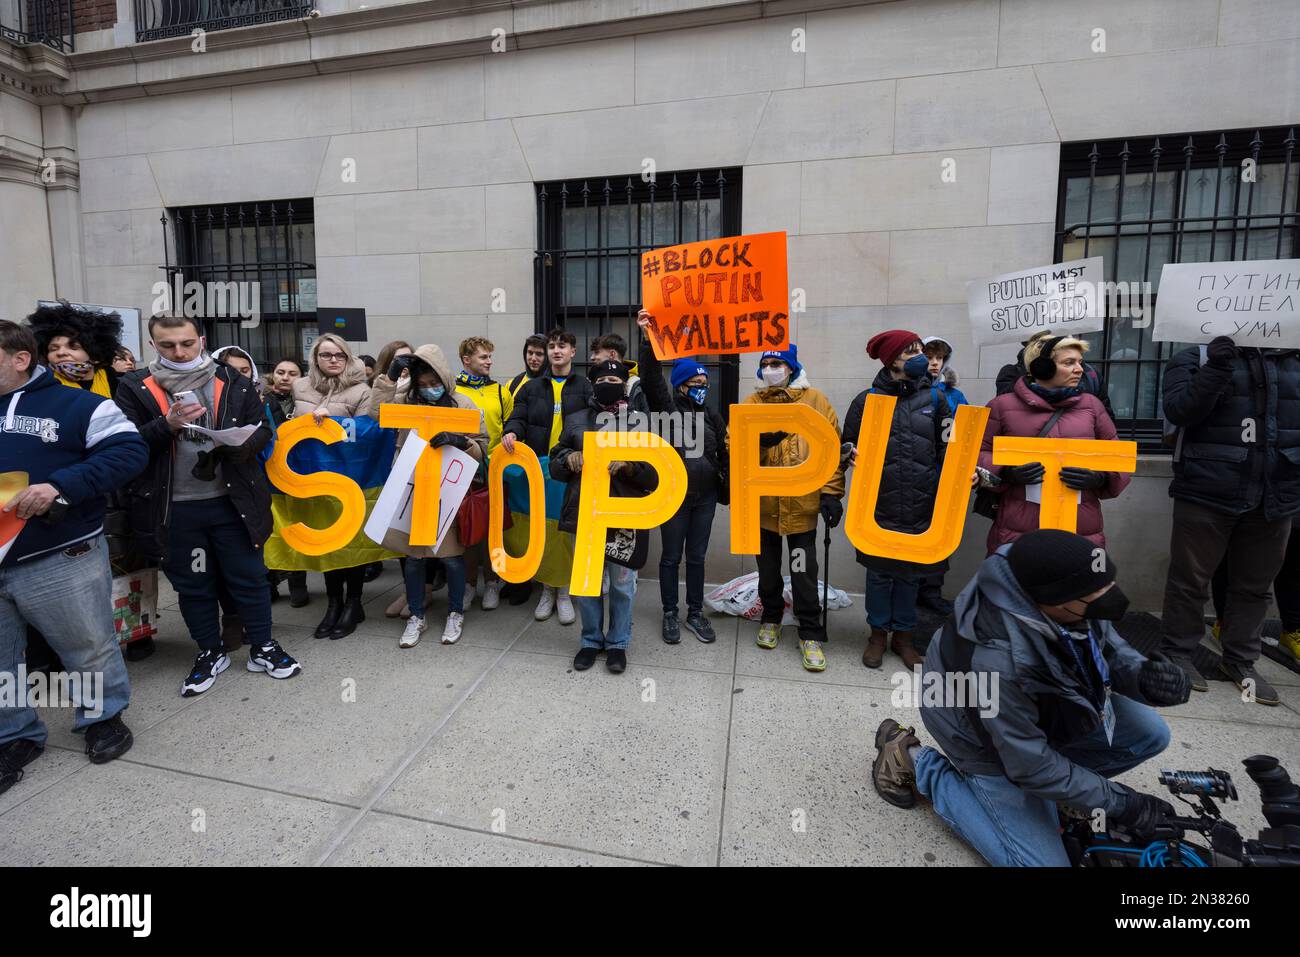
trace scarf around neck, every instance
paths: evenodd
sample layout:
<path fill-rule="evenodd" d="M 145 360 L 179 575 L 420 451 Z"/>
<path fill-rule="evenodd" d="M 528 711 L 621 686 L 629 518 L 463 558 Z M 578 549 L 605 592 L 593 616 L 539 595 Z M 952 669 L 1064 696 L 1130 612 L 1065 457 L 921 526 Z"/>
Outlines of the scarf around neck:
<path fill-rule="evenodd" d="M 1045 401 L 1054 406 L 1081 394 L 1082 390 L 1079 386 L 1071 387 L 1047 388 L 1033 381 L 1029 381 L 1028 386 L 1031 391 Z"/>
<path fill-rule="evenodd" d="M 215 376 L 216 365 L 210 354 L 205 351 L 202 355 L 202 362 L 194 369 L 187 371 L 177 371 L 166 366 L 157 358 L 149 364 L 148 368 L 150 373 L 163 389 L 170 395 L 185 391 L 198 391 Z"/>
<path fill-rule="evenodd" d="M 112 399 L 112 392 L 109 386 L 108 376 L 105 369 L 96 369 L 92 380 L 88 387 L 90 392 Z M 79 380 L 66 375 L 58 367 L 51 370 L 59 382 L 66 386 L 77 388 L 87 388 L 85 380 Z"/>
<path fill-rule="evenodd" d="M 479 388 L 490 384 L 492 380 L 489 376 L 481 376 L 472 374 L 466 370 L 463 370 L 456 375 L 456 384 L 474 388 Z"/>

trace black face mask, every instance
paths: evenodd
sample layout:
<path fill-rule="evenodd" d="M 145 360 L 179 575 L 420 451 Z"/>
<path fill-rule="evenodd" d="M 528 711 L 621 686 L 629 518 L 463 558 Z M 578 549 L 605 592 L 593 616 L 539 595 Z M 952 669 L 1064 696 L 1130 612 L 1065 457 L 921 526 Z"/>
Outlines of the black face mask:
<path fill-rule="evenodd" d="M 625 397 L 625 383 L 621 382 L 597 382 L 593 384 L 593 393 L 598 404 L 605 407 L 610 407 L 614 405 Z"/>
<path fill-rule="evenodd" d="M 1123 618 L 1131 602 L 1116 584 L 1104 594 L 1093 601 L 1085 604 L 1086 610 L 1082 616 L 1082 620 L 1098 620 L 1117 621 Z"/>

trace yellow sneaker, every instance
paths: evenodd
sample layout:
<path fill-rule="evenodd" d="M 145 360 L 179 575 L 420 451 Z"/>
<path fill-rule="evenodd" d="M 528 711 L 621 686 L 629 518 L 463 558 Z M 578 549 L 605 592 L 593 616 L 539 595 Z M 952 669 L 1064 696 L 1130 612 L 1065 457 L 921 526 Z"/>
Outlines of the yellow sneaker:
<path fill-rule="evenodd" d="M 781 627 L 780 623 L 762 623 L 760 627 L 756 641 L 759 648 L 772 649 L 777 646 L 779 639 Z"/>
<path fill-rule="evenodd" d="M 1300 629 L 1281 633 L 1279 644 L 1282 649 L 1287 652 L 1298 661 L 1300 661 Z"/>
<path fill-rule="evenodd" d="M 803 665 L 806 670 L 814 672 L 824 671 L 826 666 L 826 660 L 818 641 L 812 640 L 801 640 L 801 646 Z"/>

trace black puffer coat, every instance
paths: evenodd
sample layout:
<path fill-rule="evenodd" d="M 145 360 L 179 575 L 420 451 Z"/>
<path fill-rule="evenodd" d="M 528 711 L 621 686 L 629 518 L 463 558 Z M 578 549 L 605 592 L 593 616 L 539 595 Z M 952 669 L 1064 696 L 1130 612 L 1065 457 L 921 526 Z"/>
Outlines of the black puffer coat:
<path fill-rule="evenodd" d="M 167 554 L 172 488 L 175 437 L 145 380 L 153 379 L 147 368 L 124 375 L 113 398 L 128 419 L 134 423 L 150 448 L 149 465 L 141 475 L 127 486 L 133 548 L 150 558 L 160 559 Z M 235 506 L 249 534 L 250 544 L 260 552 L 273 530 L 270 486 L 259 454 L 273 438 L 261 401 L 250 379 L 217 362 L 215 375 L 222 385 L 212 428 L 227 429 L 256 423 L 260 426 L 239 449 L 228 449 L 221 455 L 219 473 L 227 486 L 230 502 Z"/>
<path fill-rule="evenodd" d="M 882 368 L 870 388 L 855 397 L 846 415 L 843 436 L 845 441 L 857 443 L 867 397 L 872 392 L 895 396 L 896 400 L 875 515 L 877 523 L 884 529 L 912 534 L 923 532 L 929 527 L 945 450 L 944 431 L 953 414 L 942 392 L 933 389 L 931 378 L 893 380 L 888 369 Z M 946 569 L 947 561 L 924 566 L 880 556 L 871 556 L 858 552 L 857 559 L 860 564 L 877 571 L 908 579 L 924 577 Z M 866 477 L 855 477 L 860 482 Z"/>
<path fill-rule="evenodd" d="M 1166 364 L 1163 382 L 1164 415 L 1180 429 L 1169 495 L 1227 514 L 1243 514 L 1264 505 L 1266 519 L 1279 519 L 1300 514 L 1300 350 L 1264 350 L 1240 347 L 1230 368 L 1208 362 L 1202 366 L 1199 346 L 1176 353 Z M 1246 419 L 1254 422 L 1253 434 Z"/>
<path fill-rule="evenodd" d="M 515 397 L 512 412 L 503 429 L 503 433 L 512 433 L 525 442 L 540 459 L 549 453 L 555 407 L 552 375 L 548 370 L 544 375 L 525 383 Z M 585 409 L 592 396 L 592 386 L 585 375 L 574 368 L 566 379 L 561 392 L 561 413 L 565 419 L 573 413 Z"/>
<path fill-rule="evenodd" d="M 586 407 L 566 416 L 559 442 L 550 452 L 549 469 L 551 477 L 567 483 L 558 529 L 563 532 L 576 532 L 580 506 L 581 470 L 573 471 L 569 466 L 570 455 L 583 452 L 586 433 L 600 431 L 598 416 L 605 410 L 592 398 Z M 629 568 L 640 569 L 645 563 L 648 554 L 649 530 L 627 530 L 611 529 L 607 534 L 607 558 Z M 611 494 L 615 497 L 642 497 L 657 488 L 658 478 L 656 470 L 645 462 L 630 462 L 630 467 L 610 477 Z M 614 552 L 620 549 L 621 553 L 615 556 Z"/>
<path fill-rule="evenodd" d="M 690 420 L 699 426 L 693 438 L 700 443 L 699 449 L 684 449 L 682 424 L 675 425 L 669 435 L 661 436 L 670 441 L 682 456 L 688 477 L 687 499 L 699 498 L 714 494 L 719 495 L 719 504 L 729 504 L 729 488 L 726 487 L 727 426 L 721 416 L 709 406 L 697 406 L 690 398 L 670 389 L 658 361 L 652 361 L 644 365 L 641 381 L 650 412 L 675 413 L 680 423 Z M 702 454 L 686 454 L 701 450 Z"/>

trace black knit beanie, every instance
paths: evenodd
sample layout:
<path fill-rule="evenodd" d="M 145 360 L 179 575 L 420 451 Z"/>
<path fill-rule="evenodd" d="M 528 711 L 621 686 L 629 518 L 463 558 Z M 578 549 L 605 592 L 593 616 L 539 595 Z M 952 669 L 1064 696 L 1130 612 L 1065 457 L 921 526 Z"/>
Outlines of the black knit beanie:
<path fill-rule="evenodd" d="M 610 359 L 592 365 L 588 374 L 588 379 L 594 383 L 598 378 L 611 375 L 616 376 L 625 382 L 629 380 L 629 372 L 625 364 L 616 360 Z"/>
<path fill-rule="evenodd" d="M 1040 605 L 1059 605 L 1096 592 L 1116 579 L 1115 564 L 1108 554 L 1083 536 L 1057 529 L 1039 529 L 1022 536 L 1013 543 L 1006 556 L 1014 576 L 1028 596 Z"/>

